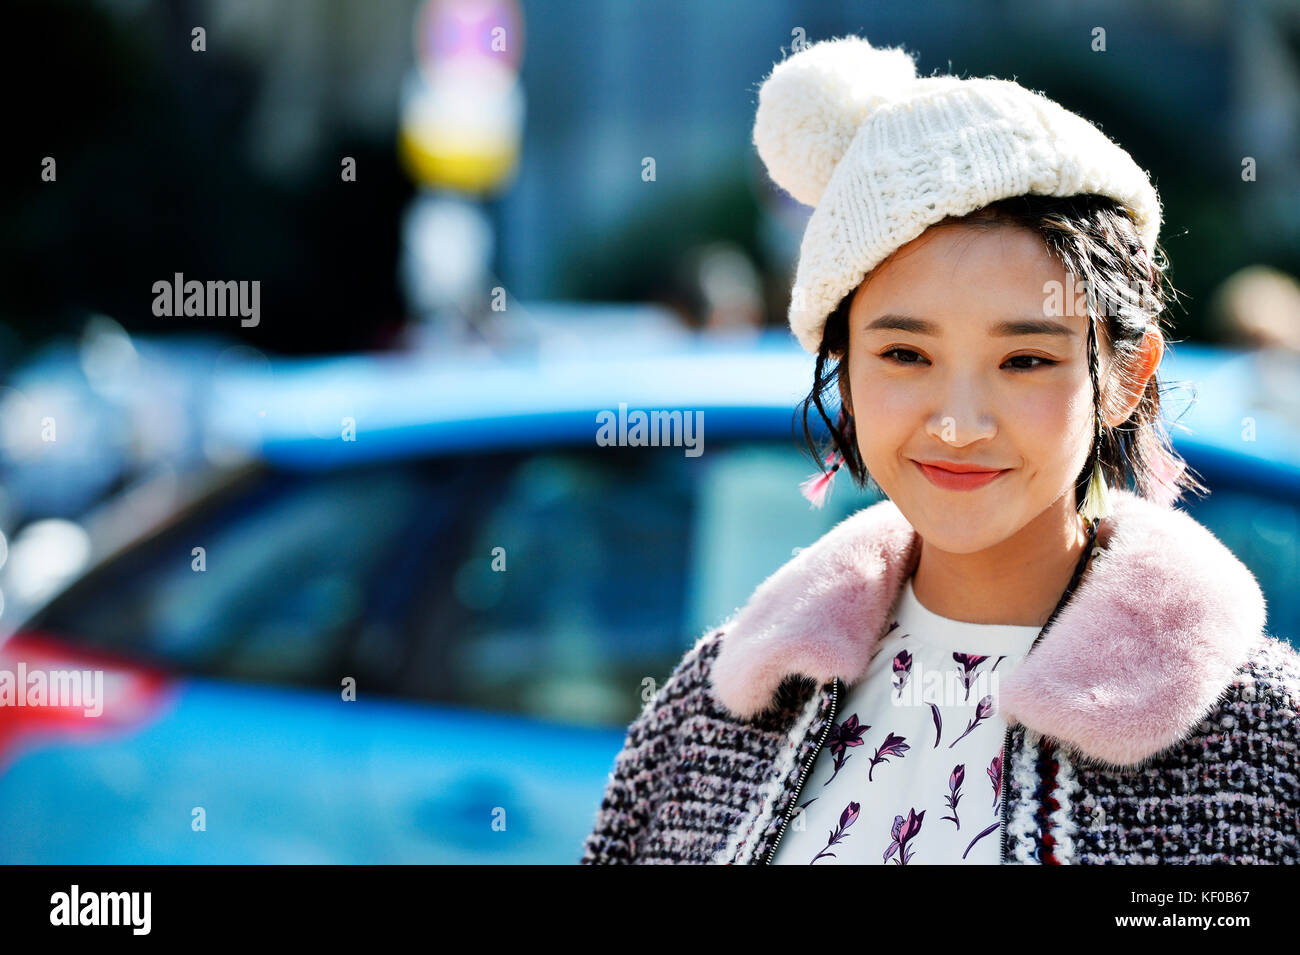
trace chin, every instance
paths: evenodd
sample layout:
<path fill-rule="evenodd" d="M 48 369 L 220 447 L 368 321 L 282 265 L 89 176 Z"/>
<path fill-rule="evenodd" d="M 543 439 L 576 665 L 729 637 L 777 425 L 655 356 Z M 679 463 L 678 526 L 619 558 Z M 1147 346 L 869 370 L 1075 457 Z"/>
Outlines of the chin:
<path fill-rule="evenodd" d="M 986 504 L 982 506 L 969 505 L 964 507 L 930 503 L 920 509 L 915 519 L 905 510 L 904 515 L 920 535 L 927 545 L 949 553 L 960 554 L 975 553 L 997 545 L 1013 534 L 1015 529 L 1008 522 L 1006 513 L 993 513 L 996 506 Z"/>
<path fill-rule="evenodd" d="M 920 533 L 927 546 L 952 554 L 974 554 L 988 549 L 1006 540 L 1007 535 L 999 534 L 989 534 L 986 528 L 971 534 L 950 531 L 946 528 L 936 533 Z"/>

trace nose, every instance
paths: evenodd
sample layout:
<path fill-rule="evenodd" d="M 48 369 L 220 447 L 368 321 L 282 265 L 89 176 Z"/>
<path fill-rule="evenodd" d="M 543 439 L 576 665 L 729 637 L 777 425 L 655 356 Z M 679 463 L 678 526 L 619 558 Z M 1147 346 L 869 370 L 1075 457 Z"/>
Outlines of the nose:
<path fill-rule="evenodd" d="M 962 378 L 940 388 L 937 393 L 938 400 L 934 409 L 927 419 L 927 430 L 929 435 L 955 447 L 962 447 L 980 440 L 993 437 L 996 433 L 996 418 L 987 407 L 987 403 L 980 388 L 971 380 Z"/>

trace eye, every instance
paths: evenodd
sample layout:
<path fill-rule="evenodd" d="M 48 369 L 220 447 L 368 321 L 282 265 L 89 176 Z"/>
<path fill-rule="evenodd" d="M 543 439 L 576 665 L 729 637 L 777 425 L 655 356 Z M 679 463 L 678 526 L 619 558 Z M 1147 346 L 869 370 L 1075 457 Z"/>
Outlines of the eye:
<path fill-rule="evenodd" d="M 915 361 L 905 361 L 889 357 L 889 356 L 897 354 L 913 356 L 917 358 L 922 358 L 917 353 L 908 349 L 900 348 L 893 348 L 883 353 L 879 356 L 892 363 L 902 365 L 913 365 L 919 363 Z"/>
<path fill-rule="evenodd" d="M 1059 364 L 1059 362 L 1036 355 L 1017 355 L 1007 360 L 1005 364 L 1011 366 L 1011 370 L 1019 372 L 1026 372 Z M 904 348 L 896 347 L 888 350 L 879 356 L 892 364 L 906 366 L 917 365 L 928 361 L 914 351 Z M 1012 364 L 1018 362 L 1023 364 Z"/>
<path fill-rule="evenodd" d="M 1022 371 L 1031 371 L 1041 367 L 1045 367 L 1058 364 L 1057 361 L 1034 355 L 1017 355 L 1007 360 L 1007 364 L 1019 361 L 1032 361 L 1040 363 L 1036 365 L 1020 366 L 1015 366 L 1015 370 Z"/>

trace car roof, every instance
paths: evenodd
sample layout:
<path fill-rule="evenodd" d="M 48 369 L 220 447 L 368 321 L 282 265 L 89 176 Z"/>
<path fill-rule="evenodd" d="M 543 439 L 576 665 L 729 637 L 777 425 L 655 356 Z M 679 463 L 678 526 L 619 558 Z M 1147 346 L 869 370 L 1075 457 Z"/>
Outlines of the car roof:
<path fill-rule="evenodd" d="M 280 360 L 223 376 L 215 385 L 207 433 L 223 447 L 241 448 L 283 466 L 330 467 L 386 458 L 452 453 L 481 449 L 595 442 L 598 411 L 670 410 L 702 413 L 707 436 L 791 435 L 794 411 L 811 386 L 814 360 L 784 334 L 764 333 L 751 337 L 698 337 L 630 353 L 443 358 L 403 353 L 380 353 L 316 359 Z M 355 422 L 356 441 L 343 440 L 345 418 Z"/>

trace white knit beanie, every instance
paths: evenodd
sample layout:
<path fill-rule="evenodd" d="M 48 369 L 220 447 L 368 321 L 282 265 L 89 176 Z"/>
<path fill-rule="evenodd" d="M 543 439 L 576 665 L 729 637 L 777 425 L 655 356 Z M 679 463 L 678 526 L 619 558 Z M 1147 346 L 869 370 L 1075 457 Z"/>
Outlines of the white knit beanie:
<path fill-rule="evenodd" d="M 752 140 L 773 181 L 803 204 L 815 206 L 803 237 L 789 313 L 790 327 L 805 350 L 817 353 L 827 317 L 878 263 L 946 216 L 962 216 L 997 200 L 1027 194 L 1058 196 L 1097 194 L 1113 198 L 1129 209 L 1148 255 L 1153 255 L 1162 219 L 1161 203 L 1146 173 L 1097 127 L 1051 100 L 1012 81 L 989 78 L 917 77 L 913 58 L 901 48 L 873 48 L 864 37 L 850 36 L 813 43 L 776 65 L 761 86 Z"/>

